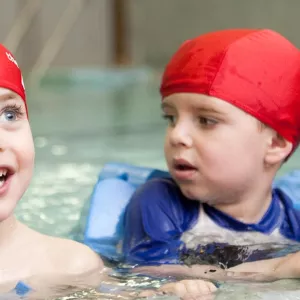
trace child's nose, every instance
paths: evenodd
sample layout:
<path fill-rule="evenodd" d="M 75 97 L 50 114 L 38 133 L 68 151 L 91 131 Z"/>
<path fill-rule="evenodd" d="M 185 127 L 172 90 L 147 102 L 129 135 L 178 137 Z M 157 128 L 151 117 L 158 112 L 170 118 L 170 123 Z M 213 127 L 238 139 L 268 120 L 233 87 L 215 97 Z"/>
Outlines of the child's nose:
<path fill-rule="evenodd" d="M 12 144 L 14 143 L 14 139 L 12 139 L 11 133 L 8 131 L 0 127 L 0 153 L 4 152 L 10 149 Z"/>
<path fill-rule="evenodd" d="M 1 136 L 0 137 L 0 153 L 4 152 L 7 147 L 7 142 L 6 144 Z"/>
<path fill-rule="evenodd" d="M 184 124 L 182 124 L 178 122 L 171 130 L 169 137 L 170 137 L 170 143 L 174 146 L 178 146 L 191 147 L 193 144 L 193 140 L 191 134 L 191 130 Z"/>

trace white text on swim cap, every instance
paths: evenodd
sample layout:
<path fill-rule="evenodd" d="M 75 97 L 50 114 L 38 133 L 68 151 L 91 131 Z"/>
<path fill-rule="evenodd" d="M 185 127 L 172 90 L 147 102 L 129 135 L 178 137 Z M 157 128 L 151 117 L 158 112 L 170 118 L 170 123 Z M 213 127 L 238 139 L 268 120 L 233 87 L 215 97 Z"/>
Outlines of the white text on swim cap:
<path fill-rule="evenodd" d="M 7 58 L 12 62 L 18 67 L 19 67 L 17 62 L 14 58 L 10 53 L 6 52 Z"/>

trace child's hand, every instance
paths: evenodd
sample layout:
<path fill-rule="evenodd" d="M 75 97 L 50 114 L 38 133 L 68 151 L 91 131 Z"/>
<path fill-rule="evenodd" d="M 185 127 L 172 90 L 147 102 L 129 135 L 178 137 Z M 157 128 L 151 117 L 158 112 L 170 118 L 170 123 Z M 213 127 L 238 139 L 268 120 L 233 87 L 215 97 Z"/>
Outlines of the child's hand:
<path fill-rule="evenodd" d="M 217 290 L 216 286 L 212 283 L 208 281 L 200 280 L 183 280 L 176 282 L 168 283 L 162 286 L 156 291 L 150 290 L 152 291 L 145 291 L 139 294 L 139 297 L 147 297 L 156 295 L 160 294 L 167 295 L 174 295 L 179 297 L 184 300 L 211 300 L 215 298 L 213 293 Z"/>

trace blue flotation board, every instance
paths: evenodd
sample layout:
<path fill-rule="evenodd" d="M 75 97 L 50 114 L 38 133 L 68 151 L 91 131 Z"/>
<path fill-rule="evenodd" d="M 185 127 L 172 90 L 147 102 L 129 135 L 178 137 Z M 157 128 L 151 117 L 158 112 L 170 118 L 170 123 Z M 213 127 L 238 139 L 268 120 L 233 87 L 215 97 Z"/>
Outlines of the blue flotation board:
<path fill-rule="evenodd" d="M 275 179 L 273 186 L 279 188 L 287 194 L 293 202 L 295 208 L 299 210 L 300 210 L 300 170 L 293 170 L 284 175 L 280 177 Z"/>
<path fill-rule="evenodd" d="M 119 163 L 107 163 L 100 173 L 92 194 L 89 201 L 89 210 L 85 226 L 83 242 L 96 252 L 106 259 L 117 262 L 121 262 L 123 257 L 121 249 L 121 243 L 123 235 L 123 229 L 124 213 L 127 205 L 136 188 L 150 179 L 155 178 L 169 178 L 170 176 L 168 172 L 156 169 L 136 166 Z M 300 210 L 300 170 L 295 170 L 275 180 L 273 186 L 281 188 L 294 202 L 295 207 Z"/>
<path fill-rule="evenodd" d="M 148 180 L 154 178 L 161 178 L 170 177 L 169 173 L 161 170 L 118 163 L 110 163 L 105 165 L 100 173 L 92 194 L 90 199 L 89 210 L 85 226 L 84 237 L 84 243 L 100 255 L 110 260 L 118 262 L 122 260 L 121 246 L 120 242 L 123 236 L 123 222 L 125 209 L 130 199 L 137 187 L 143 184 Z"/>

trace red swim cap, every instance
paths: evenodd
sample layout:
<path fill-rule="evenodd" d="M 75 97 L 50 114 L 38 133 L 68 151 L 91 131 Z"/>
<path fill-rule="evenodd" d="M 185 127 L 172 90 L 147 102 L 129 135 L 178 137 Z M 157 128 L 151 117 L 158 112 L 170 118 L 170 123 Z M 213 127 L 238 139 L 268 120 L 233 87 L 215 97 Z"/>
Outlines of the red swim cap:
<path fill-rule="evenodd" d="M 296 47 L 278 33 L 270 30 L 238 29 L 231 29 L 208 33 L 183 43 L 167 65 L 163 77 L 160 92 L 163 97 L 176 93 L 199 93 L 219 98 L 232 104 L 250 114 L 275 130 L 287 140 L 293 143 L 295 149 L 300 141 L 300 52 Z"/>
<path fill-rule="evenodd" d="M 11 52 L 4 47 L 4 46 L 0 44 L 0 87 L 6 88 L 11 90 L 18 94 L 24 101 L 26 105 L 26 97 L 24 84 L 22 74 L 17 62 Z"/>

